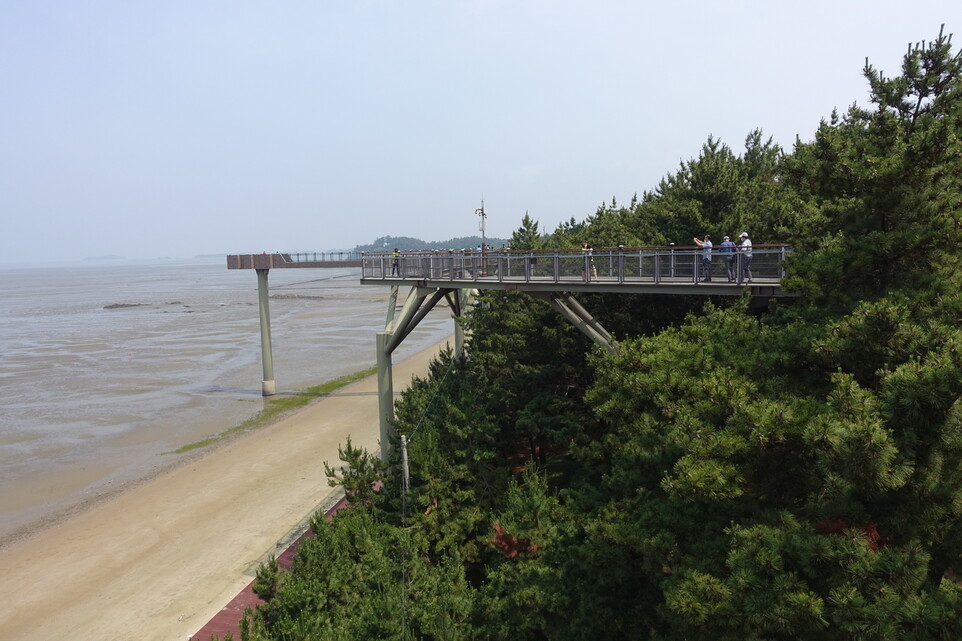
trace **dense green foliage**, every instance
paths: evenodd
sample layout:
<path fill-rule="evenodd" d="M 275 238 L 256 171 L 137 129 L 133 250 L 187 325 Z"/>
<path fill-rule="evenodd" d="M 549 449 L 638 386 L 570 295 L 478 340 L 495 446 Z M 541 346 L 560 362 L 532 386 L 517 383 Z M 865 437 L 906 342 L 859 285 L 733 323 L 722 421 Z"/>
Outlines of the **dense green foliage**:
<path fill-rule="evenodd" d="M 317 537 L 305 545 L 290 574 L 266 564 L 258 574 L 257 591 L 269 602 L 246 619 L 244 639 L 928 639 L 962 639 L 962 296 L 959 263 L 962 253 L 962 60 L 942 37 L 907 52 L 901 74 L 889 80 L 866 64 L 872 109 L 853 108 L 822 123 L 813 140 L 785 153 L 753 131 L 740 157 L 715 139 L 654 190 L 622 207 L 604 205 L 583 223 L 571 222 L 544 236 L 527 216 L 512 241 L 527 248 L 570 246 L 585 238 L 596 245 L 681 243 L 694 234 L 751 231 L 756 242 L 787 241 L 799 249 L 787 283 L 803 295 L 793 304 L 754 312 L 747 302 L 595 296 L 582 301 L 618 338 L 614 352 L 596 349 L 544 303 L 515 293 L 484 293 L 464 322 L 471 336 L 465 357 L 445 354 L 397 403 L 397 429 L 408 436 L 412 487 L 404 494 L 398 476 L 368 453 L 345 445 L 346 471 L 329 473 L 350 492 L 352 507 L 330 522 L 314 521 Z"/>

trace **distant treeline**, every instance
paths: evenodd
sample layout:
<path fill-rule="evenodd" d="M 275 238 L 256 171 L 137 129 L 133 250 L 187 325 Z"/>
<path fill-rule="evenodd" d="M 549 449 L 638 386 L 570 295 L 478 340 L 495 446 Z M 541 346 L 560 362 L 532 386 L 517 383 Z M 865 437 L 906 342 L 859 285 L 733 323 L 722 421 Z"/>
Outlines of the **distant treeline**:
<path fill-rule="evenodd" d="M 396 248 L 403 250 L 432 250 L 477 248 L 482 242 L 482 238 L 478 236 L 460 237 L 442 241 L 424 241 L 420 239 L 408 237 L 402 237 L 384 236 L 367 245 L 359 245 L 354 248 L 355 251 L 390 251 Z M 508 240 L 501 238 L 493 238 L 485 237 L 484 242 L 491 247 L 499 248 L 507 244 Z"/>

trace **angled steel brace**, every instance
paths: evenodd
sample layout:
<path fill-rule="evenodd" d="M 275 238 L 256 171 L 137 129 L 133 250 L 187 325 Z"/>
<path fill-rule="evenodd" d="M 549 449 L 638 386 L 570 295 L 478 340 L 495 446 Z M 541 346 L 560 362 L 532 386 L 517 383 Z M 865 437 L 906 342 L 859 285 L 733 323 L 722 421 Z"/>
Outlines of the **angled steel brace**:
<path fill-rule="evenodd" d="M 462 303 L 460 294 L 462 290 L 445 290 L 444 295 L 455 317 L 460 317 L 462 313 L 461 304 Z M 452 296 L 452 291 L 455 295 Z"/>
<path fill-rule="evenodd" d="M 391 288 L 388 303 L 387 317 L 386 318 L 385 325 L 386 331 L 389 330 L 394 320 L 396 314 L 397 300 L 399 287 L 396 285 L 392 285 Z"/>
<path fill-rule="evenodd" d="M 611 343 L 612 337 L 595 318 L 569 294 L 554 292 L 527 292 L 533 297 L 545 300 L 557 310 L 594 342 L 611 352 L 615 351 Z"/>
<path fill-rule="evenodd" d="M 387 345 L 388 353 L 392 353 L 419 323 L 450 290 L 438 289 L 433 291 L 429 299 L 425 302 L 427 296 L 422 294 L 430 290 L 422 288 L 414 288 L 408 298 L 402 310 L 401 318 L 396 321 L 392 329 L 392 338 Z M 414 289 L 420 290 L 415 296 Z"/>
<path fill-rule="evenodd" d="M 427 295 L 435 291 L 433 288 L 429 289 L 415 286 L 411 288 L 402 307 L 399 318 L 395 315 L 396 299 L 394 291 L 389 302 L 388 319 L 384 331 L 392 334 L 396 332 L 398 327 L 406 325 L 409 321 Z"/>
<path fill-rule="evenodd" d="M 570 308 L 576 312 L 580 318 L 582 318 L 609 343 L 613 340 L 613 337 L 570 293 L 563 293 L 560 296 Z"/>

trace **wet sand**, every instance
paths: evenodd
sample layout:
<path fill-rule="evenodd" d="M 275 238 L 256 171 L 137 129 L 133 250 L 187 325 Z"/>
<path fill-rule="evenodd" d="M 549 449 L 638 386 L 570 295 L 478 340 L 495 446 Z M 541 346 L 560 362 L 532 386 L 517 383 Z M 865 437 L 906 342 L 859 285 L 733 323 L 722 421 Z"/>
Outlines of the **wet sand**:
<path fill-rule="evenodd" d="M 372 376 L 319 400 L 304 409 L 200 456 L 7 548 L 0 553 L 0 638 L 24 641 L 58 639 L 185 639 L 205 624 L 250 581 L 259 564 L 270 554 L 279 554 L 294 532 L 313 512 L 331 502 L 334 493 L 324 474 L 324 462 L 339 464 L 337 449 L 350 436 L 354 444 L 378 451 L 378 410 L 376 377 Z M 413 376 L 425 376 L 430 361 L 449 339 L 394 365 L 395 393 L 407 386 Z"/>

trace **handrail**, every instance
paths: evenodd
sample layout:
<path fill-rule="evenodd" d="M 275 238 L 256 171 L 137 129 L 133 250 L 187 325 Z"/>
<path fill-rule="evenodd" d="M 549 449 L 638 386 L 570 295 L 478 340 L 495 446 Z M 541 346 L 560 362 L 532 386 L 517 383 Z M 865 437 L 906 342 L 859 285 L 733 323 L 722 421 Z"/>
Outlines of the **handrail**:
<path fill-rule="evenodd" d="M 228 269 L 268 269 L 283 268 L 360 267 L 363 252 L 336 252 L 284 253 L 278 252 L 270 253 L 264 252 L 257 254 L 236 254 L 227 256 L 227 263 Z"/>
<path fill-rule="evenodd" d="M 711 269 L 706 271 L 704 262 L 705 250 L 697 247 L 679 247 L 599 248 L 587 253 L 582 250 L 494 250 L 481 252 L 474 250 L 426 250 L 395 252 L 365 252 L 361 258 L 362 281 L 379 280 L 411 280 L 540 283 L 592 283 L 699 284 L 703 283 L 743 285 L 749 283 L 777 285 L 784 275 L 784 259 L 793 252 L 788 245 L 755 245 L 749 254 L 718 247 L 711 249 Z"/>
<path fill-rule="evenodd" d="M 364 252 L 352 251 L 346 251 L 342 252 L 311 252 L 289 253 L 284 254 L 293 262 L 332 262 L 359 261 L 362 259 Z"/>

